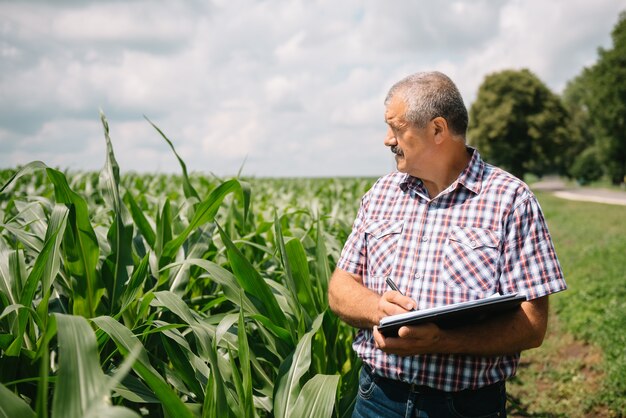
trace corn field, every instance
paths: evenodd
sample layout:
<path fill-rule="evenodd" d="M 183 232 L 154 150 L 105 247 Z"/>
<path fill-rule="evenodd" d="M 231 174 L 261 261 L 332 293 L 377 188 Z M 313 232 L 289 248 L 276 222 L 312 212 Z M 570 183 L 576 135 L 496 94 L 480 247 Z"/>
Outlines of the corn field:
<path fill-rule="evenodd" d="M 37 161 L 15 170 L 0 171 L 0 341 L 0 417 L 82 417 L 350 417 L 358 384 L 359 365 L 351 347 L 353 331 L 328 310 L 326 287 L 362 195 L 371 183 L 367 180 L 301 179 L 297 180 L 221 178 L 190 174 L 171 142 L 154 124 L 156 140 L 165 140 L 180 163 L 182 175 L 119 174 L 105 116 L 101 116 L 107 153 L 101 173 L 67 173 Z"/>

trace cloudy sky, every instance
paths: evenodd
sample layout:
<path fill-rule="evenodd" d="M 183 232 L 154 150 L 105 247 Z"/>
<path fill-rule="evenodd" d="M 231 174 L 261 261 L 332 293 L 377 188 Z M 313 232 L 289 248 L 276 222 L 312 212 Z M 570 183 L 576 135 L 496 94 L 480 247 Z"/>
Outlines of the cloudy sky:
<path fill-rule="evenodd" d="M 507 68 L 529 68 L 557 93 L 584 67 L 596 61 L 598 47 L 611 47 L 610 33 L 621 11 L 626 9 L 626 0 L 430 0 L 418 1 L 344 0 L 82 1 L 0 1 L 0 168 L 13 167 L 38 159 L 51 166 L 76 170 L 99 170 L 104 162 L 104 139 L 99 118 L 100 108 L 107 115 L 116 156 L 122 171 L 179 172 L 177 162 L 167 145 L 144 118 L 144 114 L 169 136 L 190 170 L 232 176 L 243 166 L 243 174 L 257 176 L 377 176 L 393 169 L 392 156 L 382 143 L 385 130 L 382 101 L 390 85 L 411 72 L 435 69 L 452 76 L 470 106 L 486 74 Z"/>

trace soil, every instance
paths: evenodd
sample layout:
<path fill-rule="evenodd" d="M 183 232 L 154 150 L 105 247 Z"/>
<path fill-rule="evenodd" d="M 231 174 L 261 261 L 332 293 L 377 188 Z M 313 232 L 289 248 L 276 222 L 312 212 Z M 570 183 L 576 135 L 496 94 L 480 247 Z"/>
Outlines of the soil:
<path fill-rule="evenodd" d="M 508 416 L 513 418 L 526 417 L 567 418 L 613 418 L 617 416 L 601 403 L 600 393 L 604 379 L 602 368 L 602 352 L 599 348 L 582 341 L 578 341 L 560 327 L 557 318 L 553 315 L 550 319 L 549 329 L 542 347 L 522 353 L 522 357 L 517 375 L 507 383 L 508 399 Z"/>

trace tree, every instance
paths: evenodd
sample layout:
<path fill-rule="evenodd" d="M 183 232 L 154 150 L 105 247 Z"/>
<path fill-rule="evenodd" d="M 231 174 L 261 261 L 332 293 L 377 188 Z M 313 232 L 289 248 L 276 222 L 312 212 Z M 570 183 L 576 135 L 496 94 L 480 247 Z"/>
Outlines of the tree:
<path fill-rule="evenodd" d="M 590 118 L 594 128 L 596 142 L 607 172 L 615 185 L 625 182 L 626 168 L 626 11 L 620 14 L 618 21 L 612 32 L 613 48 L 607 50 L 600 48 L 598 61 L 592 67 L 584 69 L 582 75 L 588 84 L 590 93 L 585 96 Z"/>
<path fill-rule="evenodd" d="M 568 114 L 558 96 L 551 92 L 546 85 L 527 69 L 520 70 L 507 70 L 488 75 L 479 88 L 477 97 L 470 109 L 469 143 L 478 147 L 485 159 L 498 165 L 520 178 L 529 173 L 541 175 L 551 172 L 564 173 L 566 161 L 561 152 L 568 139 L 567 128 L 569 120 Z"/>
<path fill-rule="evenodd" d="M 590 119 L 588 103 L 592 90 L 587 76 L 583 73 L 569 81 L 562 95 L 562 102 L 570 117 L 568 128 L 569 145 L 562 151 L 564 163 L 569 176 L 583 182 L 589 182 L 601 178 L 604 172 L 603 160 L 594 136 L 594 129 Z M 591 165 L 595 165 L 592 170 Z"/>

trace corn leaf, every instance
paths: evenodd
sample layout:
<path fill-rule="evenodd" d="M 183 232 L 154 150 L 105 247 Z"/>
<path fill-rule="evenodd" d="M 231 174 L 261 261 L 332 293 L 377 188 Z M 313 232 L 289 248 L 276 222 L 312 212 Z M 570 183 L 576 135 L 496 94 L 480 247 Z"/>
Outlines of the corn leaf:
<path fill-rule="evenodd" d="M 82 197 L 70 189 L 64 174 L 48 167 L 46 171 L 55 188 L 55 197 L 57 202 L 66 204 L 69 209 L 68 228 L 66 228 L 63 242 L 65 255 L 65 265 L 73 277 L 73 307 L 74 313 L 89 317 L 93 317 L 104 289 L 99 274 L 98 264 L 99 250 L 98 241 L 90 221 L 87 203 Z"/>
<path fill-rule="evenodd" d="M 315 263 L 317 281 L 319 285 L 316 287 L 318 291 L 318 305 L 321 309 L 325 309 L 328 305 L 327 297 L 328 293 L 328 286 L 331 274 L 331 269 L 329 263 L 329 259 L 324 238 L 324 227 L 322 221 L 318 217 L 317 221 L 316 242 L 316 265 Z"/>
<path fill-rule="evenodd" d="M 107 378 L 102 371 L 100 367 L 96 338 L 87 320 L 81 317 L 61 314 L 55 314 L 58 328 L 59 354 L 59 370 L 53 399 L 52 418 L 81 418 L 88 415 L 99 416 L 113 416 L 112 412 L 124 417 L 138 417 L 139 415 L 123 408 L 117 407 L 112 407 L 107 399 L 110 391 Z"/>
<path fill-rule="evenodd" d="M 250 193 L 249 188 L 246 184 L 235 179 L 232 179 L 221 184 L 211 192 L 207 198 L 196 206 L 194 215 L 189 224 L 179 236 L 167 243 L 163 251 L 163 258 L 169 263 L 172 259 L 174 255 L 192 232 L 205 223 L 213 221 L 222 202 L 228 194 L 236 192 L 243 198 L 246 213 L 249 205 Z"/>
<path fill-rule="evenodd" d="M 119 317 L 128 307 L 132 302 L 135 302 L 141 291 L 143 285 L 146 281 L 149 269 L 149 256 L 147 253 L 139 264 L 134 270 L 130 279 L 121 296 L 121 299 L 119 312 L 115 317 Z"/>
<path fill-rule="evenodd" d="M 332 416 L 340 375 L 320 375 L 318 374 L 308 381 L 304 386 L 293 408 L 293 416 L 304 418 L 330 418 Z"/>
<path fill-rule="evenodd" d="M 295 405 L 302 388 L 300 382 L 301 378 L 307 373 L 311 362 L 311 342 L 314 335 L 319 329 L 323 319 L 323 315 L 319 315 L 312 324 L 312 328 L 299 341 L 294 352 L 281 364 L 274 392 L 274 414 L 276 418 L 287 418 L 297 416 L 294 412 Z"/>
<path fill-rule="evenodd" d="M 153 250 L 155 249 L 156 235 L 150 223 L 132 195 L 128 190 L 124 195 L 124 201 L 128 206 L 132 217 L 134 222 L 142 236 Z"/>
<path fill-rule="evenodd" d="M 286 318 L 270 288 L 259 273 L 237 248 L 230 239 L 218 225 L 221 238 L 227 249 L 228 258 L 238 283 L 246 292 L 257 297 L 262 302 L 262 306 L 257 306 L 263 315 L 271 319 L 274 323 L 281 324 L 288 323 Z"/>
<path fill-rule="evenodd" d="M 133 228 L 125 207 L 120 197 L 119 186 L 120 181 L 119 168 L 114 153 L 109 134 L 109 127 L 105 116 L 101 111 L 100 116 L 103 127 L 106 144 L 106 157 L 105 164 L 99 175 L 99 183 L 102 195 L 106 203 L 113 212 L 113 221 L 109 229 L 107 236 L 111 251 L 104 262 L 102 272 L 102 279 L 108 292 L 110 312 L 118 312 L 123 288 L 128 279 L 128 268 L 133 266 L 132 247 Z"/>
<path fill-rule="evenodd" d="M 168 144 L 178 160 L 182 170 L 183 174 L 183 188 L 186 198 L 194 197 L 199 200 L 201 200 L 197 192 L 189 180 L 186 164 L 184 162 L 178 154 L 175 149 L 172 142 L 170 140 L 153 122 L 144 115 L 144 117 L 154 128 Z"/>
<path fill-rule="evenodd" d="M 176 394 L 166 383 L 161 375 L 153 368 L 148 359 L 147 351 L 142 346 L 138 354 L 137 360 L 133 365 L 133 369 L 143 380 L 154 393 L 161 402 L 163 407 L 171 417 L 193 418 L 193 414 L 190 411 Z M 136 346 L 141 343 L 137 337 L 127 328 L 112 318 L 107 316 L 103 316 L 91 319 L 99 328 L 110 336 L 123 354 L 129 352 Z"/>
<path fill-rule="evenodd" d="M 38 255 L 25 283 L 20 296 L 20 305 L 31 308 L 37 287 L 43 282 L 47 282 L 48 288 L 52 280 L 50 277 L 46 278 L 45 273 L 51 274 L 54 269 L 51 265 L 53 265 L 55 261 L 50 261 L 50 257 L 55 255 L 58 250 L 60 244 L 57 240 L 60 230 L 65 225 L 64 218 L 67 214 L 67 211 L 58 210 L 58 217 L 64 219 L 50 224 L 51 231 L 46 241 L 42 250 Z M 24 341 L 23 336 L 26 329 L 28 318 L 28 310 L 21 310 L 18 315 L 18 328 L 16 336 L 18 337 L 14 342 L 7 350 L 7 355 L 12 356 L 18 356 Z M 46 293 L 48 289 L 43 289 Z M 35 313 L 34 317 L 38 316 Z"/>
<path fill-rule="evenodd" d="M 252 418 L 256 416 L 254 407 L 252 391 L 252 374 L 250 364 L 250 349 L 247 336 L 243 311 L 240 310 L 238 322 L 237 334 L 238 336 L 238 351 L 239 365 L 242 377 L 242 392 L 240 398 L 243 405 L 243 410 L 246 417 Z"/>
<path fill-rule="evenodd" d="M 180 318 L 191 327 L 197 342 L 200 349 L 200 353 L 203 358 L 208 358 L 208 352 L 212 349 L 209 347 L 211 334 L 207 326 L 200 322 L 186 303 L 177 295 L 169 291 L 154 292 L 155 299 L 152 303 L 154 307 L 160 305 L 165 307 Z"/>
<path fill-rule="evenodd" d="M 211 261 L 200 259 L 187 259 L 183 261 L 174 263 L 164 266 L 163 270 L 183 264 L 188 264 L 197 266 L 205 270 L 210 276 L 212 280 L 221 285 L 225 296 L 232 302 L 236 304 L 240 302 L 240 286 L 236 277 L 231 272 Z M 247 312 L 254 314 L 261 314 L 261 310 L 256 305 L 260 305 L 260 301 L 253 301 L 254 296 L 246 294 L 243 299 L 241 307 Z"/>
<path fill-rule="evenodd" d="M 0 384 L 0 417 L 4 417 L 8 418 L 12 417 L 29 418 L 34 418 L 36 417 L 35 413 L 21 397 L 12 392 L 1 383 Z"/>
<path fill-rule="evenodd" d="M 161 334 L 161 342 L 166 351 L 168 360 L 170 361 L 176 374 L 184 383 L 188 389 L 188 395 L 196 401 L 204 399 L 204 390 L 196 376 L 194 368 L 182 347 L 168 338 L 163 334 Z"/>
<path fill-rule="evenodd" d="M 20 178 L 25 175 L 29 174 L 36 170 L 43 169 L 47 167 L 43 162 L 39 161 L 32 161 L 24 166 L 20 169 L 15 172 L 5 183 L 0 189 L 0 193 L 2 193 L 9 189 L 10 186 Z"/>

